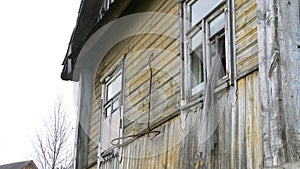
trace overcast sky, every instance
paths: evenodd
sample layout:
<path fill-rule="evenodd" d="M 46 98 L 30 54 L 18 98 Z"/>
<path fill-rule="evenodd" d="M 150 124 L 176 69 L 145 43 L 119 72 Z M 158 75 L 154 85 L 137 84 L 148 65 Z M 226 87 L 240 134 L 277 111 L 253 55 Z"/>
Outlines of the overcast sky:
<path fill-rule="evenodd" d="M 26 160 L 30 160 L 30 153 L 32 153 L 32 147 L 31 140 L 34 136 L 36 131 L 43 126 L 43 120 L 52 109 L 54 103 L 57 97 L 62 95 L 71 113 L 75 114 L 73 96 L 73 83 L 60 80 L 60 73 L 62 69 L 61 64 L 65 55 L 70 37 L 76 22 L 77 14 L 81 0 L 0 0 L 0 59 L 0 135 L 0 165 L 2 164 Z"/>

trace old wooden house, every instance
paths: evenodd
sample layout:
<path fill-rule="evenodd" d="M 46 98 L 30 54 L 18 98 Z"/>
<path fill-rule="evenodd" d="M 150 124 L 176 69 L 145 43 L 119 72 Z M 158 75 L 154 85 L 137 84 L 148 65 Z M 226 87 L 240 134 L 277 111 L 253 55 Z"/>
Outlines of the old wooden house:
<path fill-rule="evenodd" d="M 300 80 L 300 27 L 300 0 L 82 0 L 78 14 L 77 23 L 73 32 L 63 64 L 62 79 L 76 82 L 78 89 L 78 114 L 75 153 L 75 166 L 79 169 L 97 168 L 106 169 L 118 168 L 185 169 L 196 168 L 231 169 L 290 168 L 300 168 Z"/>

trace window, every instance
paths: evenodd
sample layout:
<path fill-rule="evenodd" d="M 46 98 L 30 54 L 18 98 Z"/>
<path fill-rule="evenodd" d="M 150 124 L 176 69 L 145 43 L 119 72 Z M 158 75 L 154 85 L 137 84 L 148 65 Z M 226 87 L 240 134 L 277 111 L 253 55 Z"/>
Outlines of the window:
<path fill-rule="evenodd" d="M 189 55 L 191 63 L 191 72 L 192 94 L 193 94 L 200 90 L 204 88 L 205 74 L 205 70 L 203 60 L 204 62 L 203 51 L 203 32 L 204 31 L 200 30 L 195 35 L 191 36 L 190 43 L 191 41 L 191 47 L 189 50 Z"/>
<path fill-rule="evenodd" d="M 111 140 L 120 137 L 120 129 L 121 111 L 120 106 L 121 106 L 122 84 L 122 70 L 116 70 L 118 71 L 113 71 L 110 76 L 106 76 L 102 83 L 103 83 L 102 88 L 102 96 L 101 96 L 103 101 L 101 131 L 101 146 L 102 152 L 111 148 L 112 147 L 111 142 Z"/>
<path fill-rule="evenodd" d="M 107 10 L 109 9 L 110 5 L 111 4 L 116 0 L 101 0 L 100 3 L 101 3 L 101 7 L 99 13 L 98 20 L 99 22 L 100 18 L 101 20 Z"/>
<path fill-rule="evenodd" d="M 186 77 L 187 78 L 185 86 L 189 86 L 187 91 L 188 95 L 187 96 L 191 97 L 203 90 L 209 76 L 212 75 L 212 72 L 217 71 L 218 81 L 226 78 L 227 59 L 226 54 L 226 41 L 227 37 L 226 26 L 227 17 L 226 10 L 226 3 L 221 0 L 190 0 L 185 3 L 184 7 L 185 14 L 184 12 L 185 17 L 183 17 L 189 21 L 183 28 L 186 41 L 185 54 L 186 61 L 185 69 L 188 73 Z"/>
<path fill-rule="evenodd" d="M 188 5 L 191 11 L 190 21 L 191 21 L 193 27 L 195 25 L 205 17 L 208 13 L 212 11 L 215 6 L 219 3 L 220 3 L 221 0 L 195 0 L 187 2 L 189 3 Z"/>
<path fill-rule="evenodd" d="M 104 103 L 105 111 L 105 116 L 106 118 L 110 116 L 113 112 L 119 108 L 120 104 L 120 96 L 122 83 L 122 79 L 121 72 L 120 72 L 112 78 L 108 77 L 106 82 L 105 89 L 105 105 Z"/>

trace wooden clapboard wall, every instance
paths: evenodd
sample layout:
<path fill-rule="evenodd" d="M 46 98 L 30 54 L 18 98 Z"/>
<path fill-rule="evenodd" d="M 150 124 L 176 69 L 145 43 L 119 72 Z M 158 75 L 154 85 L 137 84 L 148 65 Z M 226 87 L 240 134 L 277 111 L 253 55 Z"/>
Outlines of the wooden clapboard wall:
<path fill-rule="evenodd" d="M 124 135 L 133 133 L 137 133 L 145 129 L 146 114 L 148 105 L 149 77 L 150 73 L 148 65 L 148 59 L 152 54 L 153 76 L 153 86 L 152 101 L 153 107 L 152 111 L 154 112 L 151 117 L 153 124 L 159 125 L 163 120 L 170 119 L 174 116 L 179 114 L 180 84 L 177 83 L 181 81 L 180 71 L 181 65 L 179 55 L 180 47 L 176 37 L 179 37 L 179 20 L 170 20 L 164 17 L 155 19 L 158 23 L 144 25 L 141 29 L 150 30 L 158 29 L 163 34 L 154 34 L 148 33 L 140 35 L 136 35 L 123 40 L 114 46 L 106 55 L 99 66 L 95 79 L 95 84 L 90 122 L 88 164 L 90 168 L 96 167 L 98 146 L 100 121 L 100 109 L 101 88 L 100 79 L 124 56 L 124 72 L 125 88 L 124 92 L 125 96 L 124 105 Z M 152 12 L 156 11 L 173 15 L 177 15 L 179 10 L 176 1 L 160 1 L 156 0 L 144 9 L 144 11 Z M 119 168 L 119 158 L 112 158 L 101 164 L 100 168 Z M 175 35 L 172 37 L 164 36 L 163 33 Z"/>
<path fill-rule="evenodd" d="M 233 120 L 236 138 L 232 139 L 234 144 L 232 148 L 233 156 L 237 156 L 237 159 L 232 159 L 232 167 L 243 168 L 262 168 L 263 166 L 262 132 L 261 123 L 261 115 L 259 102 L 259 92 L 258 61 L 258 37 L 257 22 L 258 22 L 257 15 L 257 4 L 255 0 L 236 0 L 234 4 L 235 8 L 235 44 L 236 54 L 237 88 L 237 113 L 234 122 Z"/>
<path fill-rule="evenodd" d="M 202 143 L 199 139 L 204 133 L 202 129 L 208 126 L 206 121 L 203 117 L 201 104 L 185 113 L 184 116 L 178 116 L 156 128 L 161 131 L 160 135 L 151 140 L 144 138 L 139 139 L 124 147 L 123 154 L 122 168 L 170 168 L 174 169 L 189 168 L 212 168 L 216 169 L 227 168 L 252 168 L 254 169 L 263 167 L 261 130 L 261 126 L 259 106 L 259 81 L 258 72 L 256 71 L 243 78 L 238 81 L 238 87 L 236 107 L 237 108 L 235 114 L 231 114 L 233 109 L 230 104 L 232 100 L 229 96 L 230 89 L 226 89 L 219 93 L 215 107 L 220 117 L 214 134 L 213 140 L 209 141 L 213 137 L 209 137 Z M 237 127 L 232 127 L 233 124 Z"/>
<path fill-rule="evenodd" d="M 257 15 L 256 0 L 235 0 L 235 32 L 236 30 L 235 39 L 236 57 L 237 76 L 239 77 L 243 76 L 252 71 L 258 68 L 258 52 L 257 37 L 258 39 L 257 32 Z"/>
<path fill-rule="evenodd" d="M 92 106 L 92 110 L 90 118 L 90 126 L 89 139 L 89 143 L 88 148 L 89 146 L 88 159 L 88 168 L 95 168 L 97 163 L 98 150 L 98 146 L 100 135 L 101 112 L 101 89 L 101 78 L 105 76 L 111 69 L 112 67 L 116 65 L 123 56 L 124 55 L 124 51 L 114 50 L 110 50 L 100 64 L 95 77 L 95 85 L 92 98 L 93 99 Z M 110 164 L 118 164 L 114 162 L 110 162 L 109 164 L 104 164 L 110 168 Z M 120 48 L 122 47 L 120 47 L 122 43 L 120 43 L 116 45 L 116 49 Z"/>
<path fill-rule="evenodd" d="M 90 118 L 90 124 L 88 148 L 88 166 L 92 166 L 96 164 L 97 160 L 98 146 L 99 137 L 100 119 L 100 112 L 99 108 L 100 100 L 95 99 L 98 98 L 98 99 L 100 98 L 93 94 L 92 97 L 92 112 Z M 96 86 L 96 90 L 97 89 L 100 87 Z"/>
<path fill-rule="evenodd" d="M 243 78 L 239 79 L 237 85 L 238 85 L 237 98 L 237 108 L 238 114 L 236 118 L 237 132 L 236 152 L 239 158 L 236 165 L 240 168 L 250 168 L 248 169 L 263 168 L 263 157 L 262 136 L 262 132 L 261 117 L 259 95 L 259 80 L 258 71 L 256 71 Z"/>
<path fill-rule="evenodd" d="M 101 164 L 100 168 L 199 168 L 203 167 L 212 168 L 262 168 L 261 130 L 259 104 L 259 89 L 257 65 L 257 27 L 256 4 L 255 0 L 236 0 L 234 4 L 235 8 L 235 46 L 237 77 L 237 85 L 232 88 L 227 87 L 223 90 L 218 98 L 219 111 L 221 118 L 214 134 L 215 143 L 213 150 L 202 148 L 212 143 L 199 144 L 199 138 L 203 134 L 200 129 L 204 122 L 201 118 L 202 112 L 201 103 L 187 111 L 180 112 L 181 67 L 180 44 L 176 38 L 165 36 L 161 34 L 147 34 L 137 35 L 123 40 L 108 52 L 99 67 L 95 80 L 95 84 L 90 122 L 88 164 L 92 168 L 96 168 L 99 135 L 101 86 L 100 80 L 124 55 L 124 95 L 125 93 L 124 108 L 123 135 L 136 134 L 147 128 L 147 117 L 149 97 L 149 81 L 150 73 L 148 65 L 148 60 L 150 56 L 153 69 L 151 124 L 162 133 L 152 140 L 144 138 L 133 140 L 129 140 L 128 145 L 122 148 L 122 161 L 115 157 Z M 147 6 L 146 11 L 155 11 L 177 15 L 179 11 L 179 6 L 176 1 L 168 0 L 166 1 L 156 1 Z M 146 24 L 142 29 L 160 29 L 164 32 L 170 32 L 179 38 L 179 21 L 170 20 L 162 18 L 150 26 Z M 229 104 L 233 102 L 230 97 L 232 90 L 236 93 L 236 101 L 234 105 Z M 225 104 L 230 106 L 224 108 Z"/>
<path fill-rule="evenodd" d="M 146 24 L 140 29 L 151 30 L 159 30 L 160 34 L 145 34 L 136 36 L 129 40 L 128 47 L 129 50 L 125 60 L 125 83 L 124 118 L 124 125 L 123 134 L 126 135 L 139 133 L 147 128 L 149 95 L 149 87 L 152 86 L 151 101 L 152 108 L 151 111 L 151 127 L 158 127 L 157 130 L 161 130 L 165 122 L 170 120 L 179 114 L 180 98 L 181 73 L 180 44 L 178 40 L 180 36 L 179 19 L 171 20 L 167 17 L 157 17 L 154 24 Z M 122 168 L 132 168 L 147 167 L 151 163 L 145 153 L 150 153 L 145 145 L 140 145 L 141 142 L 148 142 L 151 144 L 148 139 L 128 140 L 133 141 L 123 148 L 122 154 L 124 158 L 122 161 Z M 147 10 L 159 12 L 177 16 L 179 9 L 176 1 L 158 1 L 151 6 Z M 157 139 L 153 143 L 153 149 L 161 150 L 157 143 L 165 140 Z M 150 80 L 149 57 L 153 70 L 152 83 L 150 86 Z M 167 137 L 168 129 L 161 131 L 163 134 L 156 138 Z M 153 165 L 158 162 L 152 161 Z M 166 34 L 171 36 L 166 36 Z"/>
<path fill-rule="evenodd" d="M 122 168 L 142 168 L 146 167 L 155 168 L 236 168 L 263 168 L 261 121 L 259 106 L 259 83 L 257 67 L 257 26 L 256 5 L 256 1 L 235 1 L 235 26 L 236 31 L 235 38 L 237 62 L 236 66 L 238 78 L 237 85 L 233 88 L 225 88 L 221 93 L 215 106 L 222 118 L 220 120 L 214 133 L 214 141 L 208 141 L 203 143 L 199 143 L 199 139 L 203 134 L 200 129 L 206 121 L 201 119 L 202 111 L 202 107 L 197 112 L 197 106 L 186 112 L 184 118 L 177 116 L 173 119 L 162 124 L 158 128 L 162 133 L 153 140 L 141 139 L 135 140 L 123 149 L 123 155 Z M 137 86 L 142 87 L 138 92 L 140 95 L 133 96 L 131 101 L 136 101 L 138 106 L 139 98 L 147 99 L 147 94 L 143 94 L 143 82 L 147 82 L 147 71 L 143 73 L 139 71 L 144 69 L 136 69 L 141 75 L 140 81 L 133 81 Z M 139 124 L 132 123 L 132 125 L 127 132 L 125 127 L 125 132 L 134 133 L 144 128 Z M 142 67 L 147 67 L 147 61 L 140 58 L 136 65 Z M 147 109 L 145 103 L 137 107 L 142 111 Z M 230 94 L 233 90 L 236 97 L 236 102 L 233 101 Z M 144 117 L 132 115 L 127 119 L 138 119 Z M 129 95 L 131 94 L 130 88 L 126 88 Z M 205 148 L 211 146 L 211 149 Z"/>

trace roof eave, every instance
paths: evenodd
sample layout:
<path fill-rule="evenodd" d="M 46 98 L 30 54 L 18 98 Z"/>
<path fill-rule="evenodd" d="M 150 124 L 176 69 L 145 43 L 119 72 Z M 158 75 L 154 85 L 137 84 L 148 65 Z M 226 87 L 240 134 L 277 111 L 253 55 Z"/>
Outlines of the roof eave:
<path fill-rule="evenodd" d="M 72 39 L 75 34 L 76 29 L 78 26 L 78 22 L 75 27 L 74 31 L 73 31 L 69 46 L 63 62 L 63 68 L 61 74 L 61 79 L 64 80 L 68 81 L 69 80 L 73 81 L 77 81 L 78 79 L 77 75 L 73 75 L 73 69 L 74 67 L 79 54 L 82 48 L 88 40 L 96 31 L 100 29 L 107 24 L 111 22 L 120 17 L 122 13 L 130 3 L 132 1 L 130 0 L 117 0 L 113 3 L 112 3 L 109 9 L 105 14 L 104 16 L 93 28 L 82 41 L 78 47 L 73 50 L 72 48 L 71 50 Z"/>

